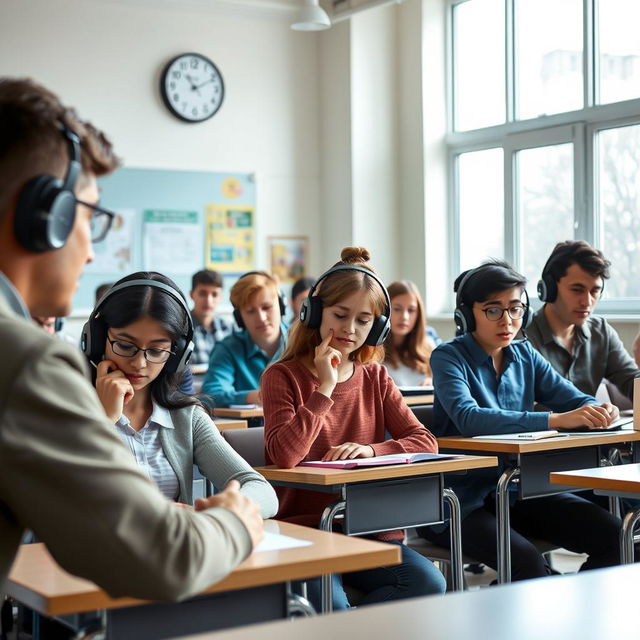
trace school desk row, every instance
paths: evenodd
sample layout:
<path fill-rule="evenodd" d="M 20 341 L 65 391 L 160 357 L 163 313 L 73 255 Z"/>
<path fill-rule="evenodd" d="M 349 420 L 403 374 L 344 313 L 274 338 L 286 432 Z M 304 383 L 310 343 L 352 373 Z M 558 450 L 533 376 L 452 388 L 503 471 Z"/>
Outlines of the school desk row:
<path fill-rule="evenodd" d="M 287 535 L 313 541 L 312 546 L 275 552 L 255 553 L 228 577 L 208 590 L 206 594 L 177 605 L 141 603 L 128 599 L 112 599 L 93 584 L 70 576 L 57 567 L 41 545 L 29 545 L 21 550 L 10 577 L 8 594 L 42 614 L 48 616 L 102 609 L 111 638 L 160 638 L 285 617 L 290 607 L 299 605 L 291 597 L 287 583 L 332 572 L 341 572 L 387 565 L 399 561 L 393 547 L 366 540 L 330 533 L 333 519 L 340 513 L 344 514 L 343 530 L 353 535 L 393 528 L 410 527 L 442 520 L 442 498 L 448 499 L 452 512 L 452 560 L 461 568 L 458 505 L 454 495 L 447 495 L 443 474 L 496 465 L 497 459 L 490 456 L 464 456 L 456 459 L 390 467 L 349 470 L 304 468 L 290 469 L 261 468 L 261 472 L 273 483 L 338 492 L 341 498 L 326 513 L 322 526 L 328 531 L 318 531 L 284 523 L 276 525 Z M 519 478 L 519 490 L 523 498 L 566 490 L 567 484 L 574 485 L 575 479 L 553 478 L 565 485 L 551 485 L 548 473 L 597 466 L 601 447 L 623 442 L 632 443 L 640 439 L 640 432 L 628 431 L 604 434 L 555 438 L 531 442 L 458 438 L 440 439 L 441 448 L 494 453 L 508 463 L 506 473 Z M 507 531 L 499 529 L 498 543 L 504 545 L 508 539 L 508 510 L 497 512 Z M 331 611 L 330 580 L 324 580 L 323 610 Z M 503 583 L 509 581 L 507 554 L 500 565 Z M 624 485 L 625 492 L 640 490 L 640 480 L 636 486 Z M 247 598 L 251 598 L 252 606 L 246 607 Z M 370 509 L 373 499 L 377 508 Z M 583 464 L 592 459 L 596 464 Z"/>

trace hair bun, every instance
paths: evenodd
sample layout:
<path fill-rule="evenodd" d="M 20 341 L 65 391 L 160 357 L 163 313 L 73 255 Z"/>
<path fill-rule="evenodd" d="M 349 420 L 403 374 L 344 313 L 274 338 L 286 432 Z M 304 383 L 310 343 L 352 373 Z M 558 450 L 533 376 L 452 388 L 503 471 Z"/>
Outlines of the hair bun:
<path fill-rule="evenodd" d="M 368 249 L 361 247 L 345 247 L 341 253 L 341 262 L 345 264 L 360 264 L 367 263 L 371 257 Z"/>

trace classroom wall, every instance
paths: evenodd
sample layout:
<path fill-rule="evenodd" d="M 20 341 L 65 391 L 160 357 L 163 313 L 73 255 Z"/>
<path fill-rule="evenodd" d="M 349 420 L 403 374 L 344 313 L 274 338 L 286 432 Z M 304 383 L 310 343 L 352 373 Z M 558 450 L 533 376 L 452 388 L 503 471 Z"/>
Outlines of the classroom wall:
<path fill-rule="evenodd" d="M 320 125 L 318 99 L 319 35 L 292 31 L 285 16 L 277 12 L 234 10 L 232 2 L 225 4 L 106 0 L 2 0 L 0 7 L 0 75 L 30 76 L 50 87 L 109 134 L 127 167 L 256 172 L 258 187 L 258 266 L 266 266 L 265 236 L 272 234 L 302 234 L 312 237 L 311 272 L 315 272 L 327 261 L 322 258 L 319 186 L 320 157 L 318 153 Z M 184 124 L 170 115 L 163 105 L 157 88 L 162 67 L 173 55 L 192 50 L 209 56 L 222 72 L 227 90 L 222 108 L 212 119 L 197 125 Z"/>

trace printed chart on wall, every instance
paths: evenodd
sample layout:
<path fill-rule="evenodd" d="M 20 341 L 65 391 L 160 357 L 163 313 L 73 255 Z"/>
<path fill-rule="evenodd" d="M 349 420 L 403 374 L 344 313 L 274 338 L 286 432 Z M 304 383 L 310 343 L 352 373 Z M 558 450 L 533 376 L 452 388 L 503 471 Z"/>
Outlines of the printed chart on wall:
<path fill-rule="evenodd" d="M 100 180 L 101 204 L 117 213 L 112 228 L 105 241 L 94 246 L 95 260 L 86 267 L 74 300 L 74 311 L 82 315 L 93 307 L 95 287 L 103 283 L 110 283 L 135 271 L 144 270 L 158 271 L 173 279 L 187 295 L 192 273 L 205 267 L 220 271 L 230 283 L 240 273 L 255 268 L 255 244 L 256 186 L 253 174 L 180 171 L 124 168 Z"/>

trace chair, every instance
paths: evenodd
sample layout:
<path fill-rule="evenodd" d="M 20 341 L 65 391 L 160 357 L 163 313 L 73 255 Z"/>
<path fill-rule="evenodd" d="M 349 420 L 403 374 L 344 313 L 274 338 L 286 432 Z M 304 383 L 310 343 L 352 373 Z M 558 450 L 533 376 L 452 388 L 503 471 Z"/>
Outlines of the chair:
<path fill-rule="evenodd" d="M 238 429 L 226 430 L 221 433 L 223 437 L 237 453 L 249 463 L 253 467 L 265 465 L 264 440 L 264 427 L 252 427 L 245 429 Z"/>

